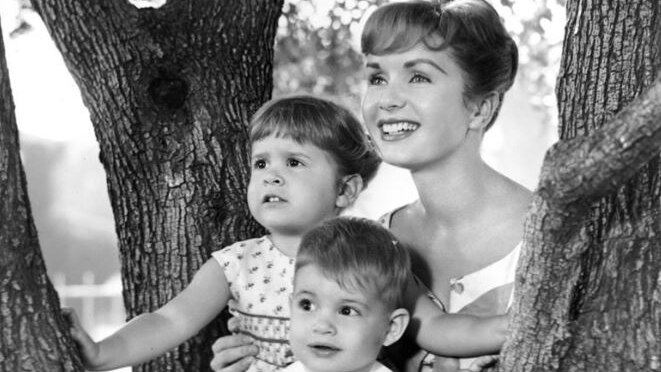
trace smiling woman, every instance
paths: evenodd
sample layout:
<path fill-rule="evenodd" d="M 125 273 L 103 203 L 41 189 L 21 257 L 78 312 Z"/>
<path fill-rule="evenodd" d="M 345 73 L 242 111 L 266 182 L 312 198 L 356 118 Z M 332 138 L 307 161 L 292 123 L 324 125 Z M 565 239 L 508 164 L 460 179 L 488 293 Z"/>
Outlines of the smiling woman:
<path fill-rule="evenodd" d="M 488 166 L 481 157 L 480 150 L 484 134 L 496 120 L 506 91 L 511 87 L 517 70 L 517 47 L 505 30 L 496 11 L 484 0 L 457 0 L 442 6 L 420 1 L 385 5 L 375 11 L 367 21 L 362 38 L 362 48 L 366 58 L 368 86 L 363 101 L 363 115 L 367 126 L 385 162 L 410 170 L 419 196 L 417 201 L 388 213 L 381 220 L 411 252 L 414 272 L 440 307 L 447 311 L 478 315 L 490 315 L 504 313 L 510 299 L 522 230 L 522 222 L 531 196 L 528 190 Z M 456 371 L 460 365 L 458 360 L 437 357 L 417 349 L 412 341 L 405 339 L 388 353 L 400 370 L 411 371 L 429 370 Z"/>

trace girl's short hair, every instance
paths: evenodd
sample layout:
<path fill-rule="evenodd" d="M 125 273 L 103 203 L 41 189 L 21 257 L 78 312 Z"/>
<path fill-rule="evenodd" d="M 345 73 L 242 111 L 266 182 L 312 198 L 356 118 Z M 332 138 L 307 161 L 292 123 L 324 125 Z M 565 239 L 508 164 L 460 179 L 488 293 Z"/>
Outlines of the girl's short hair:
<path fill-rule="evenodd" d="M 354 114 L 346 108 L 329 100 L 307 95 L 297 95 L 273 99 L 262 106 L 252 118 L 249 130 L 249 139 L 251 144 L 271 135 L 290 138 L 300 143 L 310 143 L 330 153 L 336 162 L 340 175 L 358 174 L 362 177 L 364 188 L 374 176 L 381 161 L 362 126 Z"/>
<path fill-rule="evenodd" d="M 403 307 L 404 295 L 410 275 L 410 258 L 407 250 L 399 244 L 386 228 L 373 221 L 362 218 L 348 217 L 338 217 L 327 221 L 307 233 L 301 241 L 296 259 L 295 272 L 308 265 L 316 265 L 326 277 L 337 282 L 340 287 L 377 295 L 390 309 Z"/>
<path fill-rule="evenodd" d="M 421 43 L 431 50 L 450 49 L 452 57 L 462 70 L 465 78 L 464 97 L 469 100 L 480 97 L 492 92 L 498 92 L 501 103 L 504 94 L 513 84 L 518 66 L 518 49 L 513 39 L 505 29 L 496 10 L 486 0 L 455 0 L 441 4 L 422 1 L 393 3 L 381 6 L 371 14 L 365 25 L 361 40 L 362 53 L 366 55 L 384 55 L 406 51 Z M 499 106 L 487 128 L 492 125 L 498 114 Z M 439 43 L 438 35 L 442 38 Z"/>

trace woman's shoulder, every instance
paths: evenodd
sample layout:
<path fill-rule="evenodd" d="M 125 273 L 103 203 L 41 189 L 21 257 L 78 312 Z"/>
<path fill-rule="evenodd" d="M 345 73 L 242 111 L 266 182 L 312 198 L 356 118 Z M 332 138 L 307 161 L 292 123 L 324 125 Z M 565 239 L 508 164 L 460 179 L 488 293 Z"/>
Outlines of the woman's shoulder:
<path fill-rule="evenodd" d="M 523 216 L 529 208 L 532 197 L 532 191 L 515 181 L 501 174 L 500 174 L 494 181 L 494 186 L 492 189 L 491 202 L 489 208 L 497 212 L 502 215 L 504 213 L 514 216 Z"/>
<path fill-rule="evenodd" d="M 387 212 L 377 219 L 377 222 L 388 229 L 392 228 L 394 219 L 398 219 L 399 220 L 403 218 L 406 219 L 408 215 L 410 215 L 413 206 L 416 202 L 405 204 L 406 205 L 399 206 Z"/>

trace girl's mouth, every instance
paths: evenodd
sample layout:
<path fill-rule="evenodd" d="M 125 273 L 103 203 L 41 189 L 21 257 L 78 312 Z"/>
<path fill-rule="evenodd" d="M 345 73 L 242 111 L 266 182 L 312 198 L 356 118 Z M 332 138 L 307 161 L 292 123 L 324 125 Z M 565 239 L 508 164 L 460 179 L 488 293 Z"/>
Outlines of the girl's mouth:
<path fill-rule="evenodd" d="M 268 203 L 285 202 L 286 200 L 276 195 L 265 195 L 262 200 L 263 203 Z"/>

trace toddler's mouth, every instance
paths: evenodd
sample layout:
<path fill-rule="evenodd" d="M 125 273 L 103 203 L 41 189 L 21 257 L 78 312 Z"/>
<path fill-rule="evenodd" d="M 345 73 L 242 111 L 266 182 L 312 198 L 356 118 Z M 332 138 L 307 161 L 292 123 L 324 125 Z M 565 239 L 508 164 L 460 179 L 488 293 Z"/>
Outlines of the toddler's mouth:
<path fill-rule="evenodd" d="M 339 348 L 331 345 L 321 344 L 311 344 L 310 347 L 321 351 L 338 351 L 341 349 Z"/>
<path fill-rule="evenodd" d="M 318 357 L 325 358 L 330 357 L 341 351 L 341 349 L 335 346 L 326 344 L 310 344 L 307 346 L 311 349 L 312 353 Z"/>

